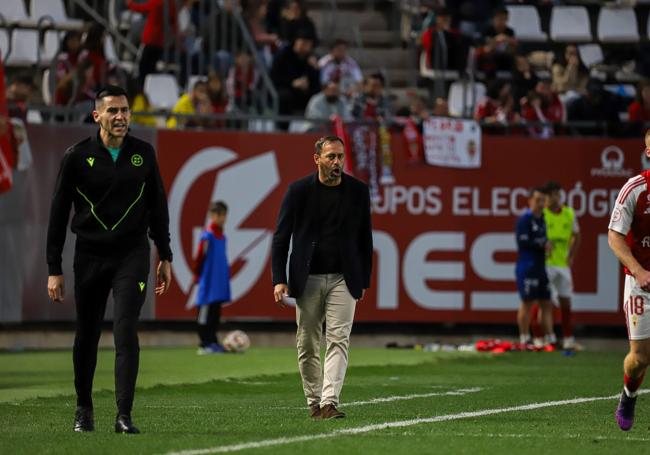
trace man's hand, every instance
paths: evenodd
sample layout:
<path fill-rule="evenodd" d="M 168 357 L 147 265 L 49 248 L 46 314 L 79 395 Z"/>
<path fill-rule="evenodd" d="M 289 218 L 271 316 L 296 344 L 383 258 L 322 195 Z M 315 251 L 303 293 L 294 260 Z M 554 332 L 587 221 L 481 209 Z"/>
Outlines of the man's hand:
<path fill-rule="evenodd" d="M 63 275 L 48 275 L 48 281 L 47 288 L 49 297 L 52 301 L 62 303 L 64 302 L 65 287 Z"/>
<path fill-rule="evenodd" d="M 287 284 L 278 284 L 274 286 L 274 299 L 276 304 L 281 308 L 285 308 L 287 306 L 286 305 L 283 300 L 283 297 L 287 296 L 289 292 Z"/>
<path fill-rule="evenodd" d="M 650 271 L 643 269 L 635 275 L 635 278 L 640 288 L 647 292 L 650 291 Z"/>
<path fill-rule="evenodd" d="M 168 290 L 171 283 L 171 262 L 164 260 L 159 262 L 157 269 L 157 284 L 155 290 L 155 295 L 162 295 Z"/>

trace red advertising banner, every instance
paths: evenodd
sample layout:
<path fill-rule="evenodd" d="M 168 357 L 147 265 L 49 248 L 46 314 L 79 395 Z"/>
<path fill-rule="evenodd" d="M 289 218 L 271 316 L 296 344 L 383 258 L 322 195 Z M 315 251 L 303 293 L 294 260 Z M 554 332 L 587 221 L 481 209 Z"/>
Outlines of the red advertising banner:
<path fill-rule="evenodd" d="M 450 322 L 513 323 L 518 301 L 514 279 L 515 241 L 513 233 L 516 219 L 526 209 L 528 188 L 552 179 L 564 186 L 566 200 L 577 212 L 583 239 L 573 270 L 575 285 L 575 322 L 589 324 L 622 324 L 619 311 L 622 292 L 620 267 L 607 246 L 607 222 L 619 188 L 642 168 L 642 140 L 587 139 L 563 138 L 543 140 L 483 136 L 481 168 L 457 169 L 411 163 L 402 137 L 394 133 L 392 141 L 394 184 L 380 185 L 373 201 L 373 229 L 375 249 L 372 287 L 357 308 L 356 321 L 407 322 L 446 321 Z M 304 135 L 159 131 L 158 140 L 160 166 L 168 194 L 174 262 L 174 281 L 171 292 L 156 301 L 156 319 L 179 319 L 195 317 L 184 308 L 192 299 L 191 257 L 204 222 L 209 201 L 223 198 L 230 207 L 226 229 L 232 272 L 233 304 L 224 308 L 224 316 L 231 319 L 270 320 L 293 320 L 293 311 L 277 309 L 272 300 L 270 252 L 272 234 L 279 206 L 289 182 L 316 170 L 311 156 L 316 135 Z"/>

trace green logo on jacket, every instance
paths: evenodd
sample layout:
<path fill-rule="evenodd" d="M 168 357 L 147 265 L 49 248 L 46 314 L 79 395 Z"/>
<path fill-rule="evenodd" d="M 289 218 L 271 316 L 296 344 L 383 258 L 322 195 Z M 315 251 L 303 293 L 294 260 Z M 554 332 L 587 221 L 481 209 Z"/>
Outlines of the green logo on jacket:
<path fill-rule="evenodd" d="M 143 164 L 143 160 L 142 156 L 138 154 L 134 154 L 131 158 L 131 162 L 134 166 L 138 167 L 142 165 Z"/>
<path fill-rule="evenodd" d="M 143 292 L 145 287 L 145 283 L 143 282 L 138 282 L 139 287 L 141 292 Z"/>
<path fill-rule="evenodd" d="M 88 157 L 86 160 L 91 168 L 92 167 L 93 167 L 94 162 L 94 158 L 92 157 Z"/>

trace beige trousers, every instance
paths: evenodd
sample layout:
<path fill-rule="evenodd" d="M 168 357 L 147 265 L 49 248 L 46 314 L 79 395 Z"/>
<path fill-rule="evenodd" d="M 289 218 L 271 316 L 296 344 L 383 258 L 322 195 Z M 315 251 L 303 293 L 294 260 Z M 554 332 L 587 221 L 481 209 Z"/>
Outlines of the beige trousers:
<path fill-rule="evenodd" d="M 356 300 L 349 292 L 342 274 L 319 274 L 309 276 L 303 293 L 296 303 L 298 361 L 305 395 L 309 406 L 317 404 L 325 405 L 329 404 L 338 405 L 348 362 L 349 339 L 353 322 Z M 326 352 L 323 372 L 321 372 L 320 350 L 323 320 L 326 325 Z"/>

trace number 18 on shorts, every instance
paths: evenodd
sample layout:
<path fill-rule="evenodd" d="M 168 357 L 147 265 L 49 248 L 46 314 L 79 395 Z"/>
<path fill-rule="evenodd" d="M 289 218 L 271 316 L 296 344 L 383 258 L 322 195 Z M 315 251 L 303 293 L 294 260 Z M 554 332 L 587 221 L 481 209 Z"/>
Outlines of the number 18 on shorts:
<path fill-rule="evenodd" d="M 631 340 L 640 340 L 650 338 L 650 320 L 645 311 L 646 305 L 650 298 L 650 293 L 646 292 L 639 287 L 635 278 L 629 275 L 625 275 L 624 302 L 624 310 L 628 332 L 628 338 Z"/>

